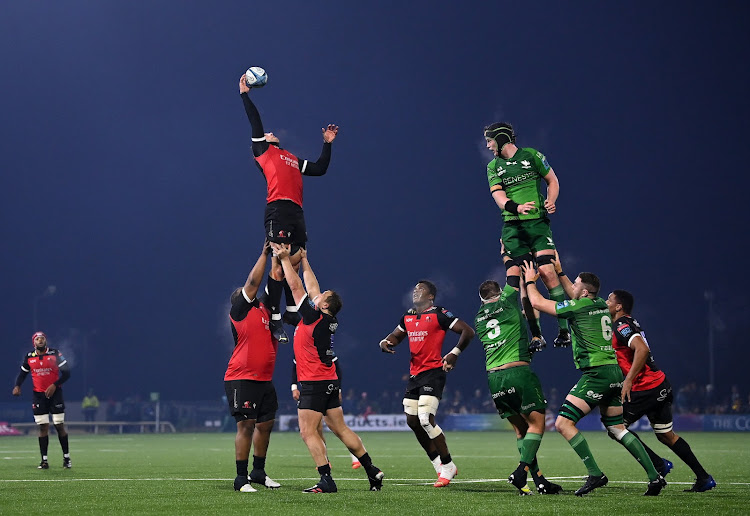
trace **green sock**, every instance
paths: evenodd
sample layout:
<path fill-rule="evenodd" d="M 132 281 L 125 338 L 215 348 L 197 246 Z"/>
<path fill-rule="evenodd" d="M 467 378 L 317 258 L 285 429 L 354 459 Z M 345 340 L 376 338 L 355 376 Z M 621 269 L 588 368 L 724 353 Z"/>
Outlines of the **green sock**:
<path fill-rule="evenodd" d="M 528 432 L 523 440 L 521 448 L 521 461 L 531 465 L 534 460 L 537 452 L 541 443 L 542 435 L 534 433 Z"/>
<path fill-rule="evenodd" d="M 559 285 L 550 289 L 549 290 L 549 297 L 556 302 L 561 302 L 565 300 L 565 293 L 563 287 Z M 558 318 L 558 324 L 561 329 L 568 330 L 568 325 L 566 320 L 562 318 Z"/>
<path fill-rule="evenodd" d="M 534 476 L 539 470 L 538 463 L 535 455 L 532 460 L 529 464 L 529 472 Z M 522 458 L 523 456 L 523 452 L 524 438 L 517 438 L 517 448 Z"/>
<path fill-rule="evenodd" d="M 602 473 L 592 455 L 587 442 L 581 432 L 578 432 L 573 438 L 568 441 L 572 448 L 579 456 L 585 465 L 590 476 L 600 476 Z"/>
<path fill-rule="evenodd" d="M 657 479 L 659 475 L 641 442 L 634 435 L 627 431 L 620 442 L 628 451 L 641 465 L 647 473 L 649 480 L 652 481 Z"/>

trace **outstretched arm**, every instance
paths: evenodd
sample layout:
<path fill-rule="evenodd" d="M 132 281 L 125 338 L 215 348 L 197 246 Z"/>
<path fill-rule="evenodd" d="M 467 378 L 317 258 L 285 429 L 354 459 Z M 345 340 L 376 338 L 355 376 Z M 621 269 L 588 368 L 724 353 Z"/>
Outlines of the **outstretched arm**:
<path fill-rule="evenodd" d="M 250 88 L 247 86 L 244 75 L 240 78 L 239 85 L 240 95 L 242 99 L 248 119 L 251 125 L 251 133 L 253 153 L 257 157 L 263 154 L 268 148 L 269 144 L 265 139 L 264 129 L 259 112 L 257 108 L 249 97 L 248 93 Z"/>
<path fill-rule="evenodd" d="M 307 254 L 306 249 L 301 249 L 301 260 L 300 264 L 303 271 L 303 280 L 309 296 L 314 301 L 321 293 L 319 284 L 307 258 Z"/>
<path fill-rule="evenodd" d="M 551 315 L 556 316 L 556 302 L 545 298 L 538 290 L 536 286 L 536 282 L 539 277 L 539 273 L 534 268 L 532 263 L 528 261 L 525 261 L 522 267 L 524 275 L 524 280 L 529 300 L 534 308 L 540 311 Z"/>
<path fill-rule="evenodd" d="M 554 267 L 559 279 L 560 283 L 564 290 L 567 296 L 572 299 L 573 297 L 573 284 L 567 276 L 563 271 L 559 256 L 559 253 L 555 249 L 555 259 L 553 262 Z"/>
<path fill-rule="evenodd" d="M 244 293 L 247 299 L 251 300 L 255 298 L 263 277 L 266 268 L 267 256 L 270 250 L 267 242 L 265 242 L 262 251 L 255 264 L 251 270 L 243 287 Z"/>
<path fill-rule="evenodd" d="M 290 246 L 285 244 L 280 244 L 271 242 L 270 245 L 280 262 L 284 271 L 284 275 L 292 293 L 296 305 L 300 305 L 306 294 L 305 290 L 300 279 L 291 262 L 290 257 Z"/>
<path fill-rule="evenodd" d="M 331 151 L 331 144 L 336 137 L 339 129 L 335 124 L 329 124 L 328 127 L 323 129 L 323 137 L 324 141 L 322 150 L 320 156 L 316 162 L 311 162 L 305 159 L 301 165 L 301 173 L 308 176 L 321 176 L 325 174 L 330 163 Z"/>

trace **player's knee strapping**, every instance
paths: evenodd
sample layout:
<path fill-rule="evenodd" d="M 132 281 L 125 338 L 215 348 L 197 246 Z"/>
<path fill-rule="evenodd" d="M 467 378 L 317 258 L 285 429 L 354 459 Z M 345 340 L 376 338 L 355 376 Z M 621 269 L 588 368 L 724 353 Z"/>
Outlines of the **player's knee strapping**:
<path fill-rule="evenodd" d="M 418 416 L 418 401 L 416 400 L 404 398 L 403 401 L 404 410 L 405 414 L 414 416 Z"/>
<path fill-rule="evenodd" d="M 571 420 L 575 424 L 582 419 L 586 415 L 583 411 L 571 403 L 566 400 L 562 405 L 559 411 L 558 415 L 565 418 Z"/>
<path fill-rule="evenodd" d="M 64 424 L 64 413 L 59 413 L 61 414 L 52 414 L 52 421 L 54 425 Z"/>
<path fill-rule="evenodd" d="M 550 265 L 555 259 L 555 255 L 546 254 L 544 255 L 538 255 L 536 258 L 536 262 L 539 267 L 543 266 L 544 265 Z"/>
<path fill-rule="evenodd" d="M 434 439 L 442 433 L 442 429 L 437 424 L 433 425 L 430 420 L 430 416 L 435 416 L 439 403 L 439 399 L 434 396 L 427 396 L 423 395 L 419 397 L 418 406 L 418 415 L 420 423 L 430 439 Z"/>
<path fill-rule="evenodd" d="M 519 289 L 520 289 L 520 276 L 516 275 L 510 275 L 512 276 L 507 276 L 506 280 L 508 285 L 514 288 Z"/>
<path fill-rule="evenodd" d="M 610 436 L 618 441 L 622 441 L 624 436 L 629 433 L 627 429 L 624 426 L 622 414 L 615 416 L 601 416 L 600 420 L 605 427 Z"/>
<path fill-rule="evenodd" d="M 34 419 L 36 424 L 39 425 L 49 424 L 49 415 L 47 414 L 44 414 L 40 415 L 34 415 Z"/>
<path fill-rule="evenodd" d="M 669 423 L 661 424 L 655 424 L 651 425 L 653 426 L 654 433 L 659 434 L 665 434 L 671 432 L 673 429 L 673 424 L 674 423 L 670 422 Z"/>

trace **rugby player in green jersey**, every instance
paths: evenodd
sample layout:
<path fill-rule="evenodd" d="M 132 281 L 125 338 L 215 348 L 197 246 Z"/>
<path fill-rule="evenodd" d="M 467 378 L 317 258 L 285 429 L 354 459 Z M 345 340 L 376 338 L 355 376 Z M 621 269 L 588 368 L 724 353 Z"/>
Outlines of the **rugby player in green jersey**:
<path fill-rule="evenodd" d="M 580 273 L 573 284 L 559 268 L 560 281 L 570 301 L 557 302 L 544 298 L 535 286 L 539 275 L 530 261 L 524 261 L 523 266 L 524 279 L 530 302 L 536 310 L 565 319 L 571 322 L 573 357 L 577 369 L 581 370 L 581 378 L 572 388 L 561 407 L 554 427 L 568 442 L 581 459 L 588 470 L 588 476 L 583 486 L 574 493 L 579 497 L 608 483 L 608 479 L 599 468 L 584 437 L 576 427 L 576 423 L 595 408 L 599 407 L 602 422 L 610 436 L 625 447 L 646 471 L 649 481 L 646 496 L 657 496 L 666 485 L 666 481 L 657 471 L 640 441 L 627 430 L 623 422 L 623 410 L 620 396 L 624 378 L 618 364 L 612 344 L 612 321 L 605 300 L 597 296 L 600 286 L 598 276 L 588 272 Z"/>
<path fill-rule="evenodd" d="M 521 456 L 518 466 L 507 480 L 519 490 L 520 495 L 532 494 L 526 485 L 528 472 L 530 473 L 540 494 L 556 494 L 562 491 L 562 487 L 547 480 L 540 471 L 536 456 L 545 428 L 545 410 L 547 405 L 538 376 L 529 368 L 532 354 L 518 298 L 517 289 L 507 284 L 502 289 L 496 281 L 488 280 L 479 285 L 479 293 L 482 304 L 474 320 L 475 329 L 483 345 L 486 356 L 486 368 L 490 393 L 500 416 L 508 419 L 516 432 L 518 449 Z M 505 260 L 511 260 L 506 255 Z"/>
<path fill-rule="evenodd" d="M 504 254 L 512 259 L 505 262 L 507 282 L 517 289 L 520 283 L 520 265 L 525 260 L 535 260 L 551 299 L 560 302 L 566 297 L 552 266 L 555 250 L 548 215 L 555 213 L 559 189 L 558 178 L 542 153 L 530 147 L 520 148 L 516 146 L 516 135 L 511 124 L 502 122 L 488 125 L 484 131 L 487 147 L 496 157 L 487 165 L 487 176 L 491 194 L 502 213 L 503 223 L 501 238 L 504 244 Z M 559 332 L 554 342 L 556 346 L 569 346 L 571 342 L 566 320 L 558 319 Z M 538 320 L 529 318 L 530 329 L 533 337 L 542 338 Z M 546 184 L 547 198 L 543 197 L 541 190 L 542 179 Z"/>

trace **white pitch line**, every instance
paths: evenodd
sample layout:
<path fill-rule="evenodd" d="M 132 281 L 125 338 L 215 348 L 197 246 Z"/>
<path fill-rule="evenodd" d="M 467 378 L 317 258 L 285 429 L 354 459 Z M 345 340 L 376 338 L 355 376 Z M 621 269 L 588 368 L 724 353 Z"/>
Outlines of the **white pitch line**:
<path fill-rule="evenodd" d="M 71 479 L 0 479 L 0 483 L 47 482 L 95 482 L 104 481 L 108 482 L 175 481 L 196 482 L 213 481 L 230 482 L 232 478 L 75 478 Z M 435 480 L 400 478 L 390 479 L 386 477 L 386 485 L 401 486 L 432 485 Z M 507 479 L 476 479 L 460 480 L 454 479 L 450 484 L 490 483 L 494 482 L 501 483 L 507 483 Z M 318 477 L 302 477 L 300 478 L 278 478 L 277 481 L 281 482 L 283 487 L 283 482 L 298 481 L 313 481 Z M 566 482 L 580 482 L 583 477 L 548 477 L 548 479 Z M 609 480 L 611 484 L 641 484 L 645 481 Z M 718 485 L 737 486 L 750 486 L 749 482 L 719 482 Z M 364 481 L 364 478 L 336 478 L 336 481 Z M 672 485 L 692 485 L 694 482 L 668 482 Z"/>

